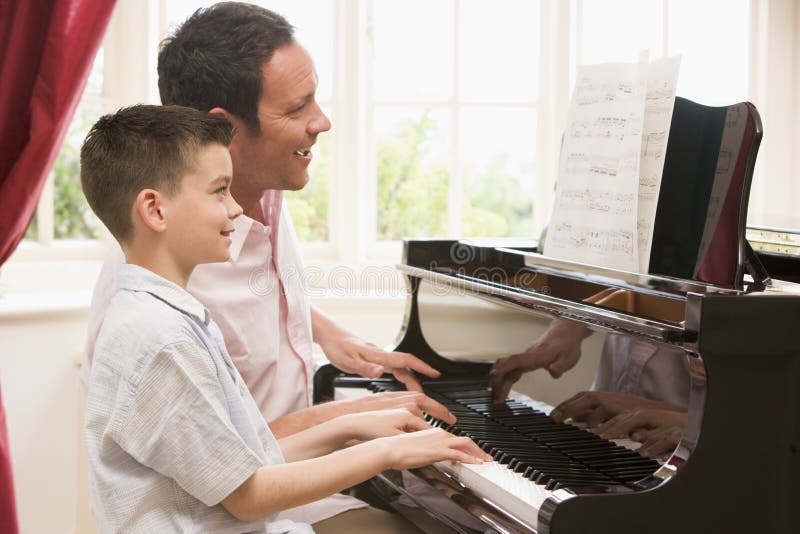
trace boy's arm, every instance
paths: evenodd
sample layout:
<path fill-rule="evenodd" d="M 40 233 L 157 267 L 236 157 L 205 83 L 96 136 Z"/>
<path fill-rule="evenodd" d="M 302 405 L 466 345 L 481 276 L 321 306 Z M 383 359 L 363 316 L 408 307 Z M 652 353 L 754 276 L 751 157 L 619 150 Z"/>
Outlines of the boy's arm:
<path fill-rule="evenodd" d="M 315 501 L 357 484 L 387 469 L 406 469 L 418 467 L 442 460 L 451 460 L 469 463 L 477 463 L 490 458 L 468 438 L 454 436 L 440 429 L 431 429 L 368 441 L 315 459 L 277 465 L 260 466 L 248 479 L 220 503 L 239 520 L 246 521 L 255 520 L 280 511 Z"/>
<path fill-rule="evenodd" d="M 455 417 L 441 404 L 421 393 L 405 391 L 406 392 L 387 392 L 366 396 L 361 398 L 342 401 L 333 401 L 314 406 L 288 414 L 270 422 L 269 427 L 276 438 L 280 439 L 308 429 L 343 415 L 379 410 L 404 408 L 414 412 L 424 411 L 437 418 L 451 424 L 455 422 Z"/>
<path fill-rule="evenodd" d="M 279 445 L 287 463 L 319 457 L 341 448 L 351 441 L 366 441 L 377 438 L 397 435 L 407 432 L 429 429 L 430 427 L 421 417 L 421 412 L 412 413 L 409 409 L 384 410 L 344 415 L 279 440 Z"/>

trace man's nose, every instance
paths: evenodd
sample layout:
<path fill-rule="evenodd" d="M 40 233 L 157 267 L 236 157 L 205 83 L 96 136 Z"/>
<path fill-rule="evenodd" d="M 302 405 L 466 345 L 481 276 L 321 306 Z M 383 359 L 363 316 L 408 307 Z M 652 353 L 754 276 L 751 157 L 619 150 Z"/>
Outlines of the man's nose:
<path fill-rule="evenodd" d="M 317 110 L 318 112 L 314 118 L 309 122 L 308 127 L 308 131 L 312 134 L 316 134 L 330 130 L 331 126 L 331 123 L 329 119 L 317 103 Z"/>

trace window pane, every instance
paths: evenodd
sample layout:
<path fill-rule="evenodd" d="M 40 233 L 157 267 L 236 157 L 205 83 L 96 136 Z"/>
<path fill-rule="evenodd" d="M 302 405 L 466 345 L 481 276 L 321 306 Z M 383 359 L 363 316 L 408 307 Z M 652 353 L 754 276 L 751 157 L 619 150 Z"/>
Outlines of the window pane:
<path fill-rule="evenodd" d="M 471 237 L 482 236 L 496 236 L 533 237 L 532 215 L 534 190 L 536 177 L 536 139 L 537 115 L 535 109 L 481 108 L 467 108 L 462 110 L 459 129 L 460 135 L 459 157 L 462 183 L 462 235 Z"/>
<path fill-rule="evenodd" d="M 38 220 L 37 213 L 35 212 L 28 226 L 24 235 L 23 239 L 37 240 L 39 235 L 38 230 Z"/>
<path fill-rule="evenodd" d="M 538 97 L 539 63 L 539 2 L 527 0 L 497 0 L 490 3 L 474 0 L 460 2 L 459 52 L 460 72 L 459 90 L 461 99 L 469 101 L 499 100 L 504 101 L 532 101 Z"/>
<path fill-rule="evenodd" d="M 749 0 L 709 0 L 703 1 L 671 0 L 669 4 L 669 42 L 670 54 L 683 54 L 677 94 L 707 105 L 726 105 L 747 100 L 748 88 L 749 26 Z"/>
<path fill-rule="evenodd" d="M 102 107 L 98 99 L 92 95 L 85 94 L 70 125 L 69 129 L 52 171 L 54 183 L 54 239 L 95 239 L 99 237 L 102 225 L 89 207 L 83 194 L 80 179 L 80 148 L 85 137 L 91 127 L 102 114 Z"/>
<path fill-rule="evenodd" d="M 334 82 L 334 10 L 335 2 L 331 1 L 307 0 L 268 0 L 270 1 L 253 2 L 283 15 L 296 29 L 296 38 L 299 43 L 306 47 L 313 59 L 317 71 L 319 82 L 317 94 L 317 99 L 321 101 L 329 101 L 332 97 L 332 89 Z"/>
<path fill-rule="evenodd" d="M 662 15 L 661 0 L 583 0 L 582 5 L 581 33 L 580 38 L 581 45 L 579 62 L 583 64 L 624 61 L 629 62 L 637 61 L 640 51 L 649 49 L 651 59 L 662 56 L 662 37 L 661 24 Z"/>
<path fill-rule="evenodd" d="M 82 96 L 52 170 L 54 194 L 54 220 L 53 238 L 58 239 L 98 239 L 103 225 L 89 207 L 82 190 L 80 178 L 80 149 L 86 135 L 91 127 L 103 113 L 102 103 L 104 54 L 101 48 L 95 58 Z"/>
<path fill-rule="evenodd" d="M 447 227 L 447 203 L 450 172 L 449 167 L 450 144 L 449 139 L 450 120 L 448 111 L 419 108 L 379 108 L 375 110 L 377 201 L 377 240 L 396 240 L 408 237 L 435 237 L 445 235 Z"/>
<path fill-rule="evenodd" d="M 374 98 L 379 101 L 436 100 L 448 99 L 452 94 L 454 43 L 454 5 L 452 1 L 406 0 L 401 2 L 391 1 L 376 1 L 372 2 L 374 13 L 372 34 L 374 41 Z"/>

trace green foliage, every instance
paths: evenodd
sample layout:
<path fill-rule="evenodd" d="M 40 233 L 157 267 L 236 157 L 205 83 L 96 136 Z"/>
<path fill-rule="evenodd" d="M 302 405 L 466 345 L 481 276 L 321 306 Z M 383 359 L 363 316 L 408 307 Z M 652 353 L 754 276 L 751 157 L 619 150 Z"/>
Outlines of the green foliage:
<path fill-rule="evenodd" d="M 305 242 L 323 242 L 328 240 L 328 226 L 331 147 L 330 136 L 324 135 L 319 138 L 314 150 L 315 154 L 310 171 L 311 178 L 308 185 L 300 191 L 286 193 L 285 200 L 292 217 L 293 223 L 299 239 Z"/>
<path fill-rule="evenodd" d="M 481 237 L 487 236 L 496 237 L 530 237 L 532 229 L 532 196 L 522 188 L 518 179 L 506 171 L 507 154 L 498 154 L 484 174 L 476 175 L 466 168 L 462 168 L 463 196 L 465 201 L 462 211 L 462 236 Z"/>
<path fill-rule="evenodd" d="M 441 135 L 426 111 L 419 119 L 403 123 L 394 136 L 384 140 L 378 145 L 377 162 L 378 200 L 377 204 L 378 240 L 395 240 L 407 237 L 439 237 L 447 234 L 447 224 L 449 171 L 444 161 L 424 166 L 428 141 L 435 135 Z M 467 237 L 492 236 L 496 237 L 517 236 L 529 236 L 532 228 L 532 196 L 522 188 L 518 179 L 506 171 L 508 154 L 498 154 L 486 171 L 481 173 L 465 167 L 461 169 L 463 188 L 462 223 L 460 235 Z"/>
<path fill-rule="evenodd" d="M 54 239 L 97 239 L 100 234 L 100 223 L 89 207 L 83 194 L 80 182 L 80 164 L 79 145 L 74 144 L 69 139 L 64 144 L 53 168 L 54 188 Z"/>
<path fill-rule="evenodd" d="M 418 121 L 406 121 L 401 125 L 397 134 L 380 142 L 377 149 L 377 235 L 379 240 L 397 240 L 405 237 L 442 236 L 447 232 L 447 202 L 449 178 L 449 169 L 442 163 L 427 167 L 422 165 L 426 154 L 426 143 L 436 131 L 434 122 L 426 111 Z"/>

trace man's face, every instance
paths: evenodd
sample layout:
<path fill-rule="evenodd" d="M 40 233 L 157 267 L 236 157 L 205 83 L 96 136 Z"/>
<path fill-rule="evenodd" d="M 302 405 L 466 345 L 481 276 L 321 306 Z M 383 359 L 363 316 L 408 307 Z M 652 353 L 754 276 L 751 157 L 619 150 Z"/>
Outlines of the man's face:
<path fill-rule="evenodd" d="M 308 166 L 312 158 L 311 148 L 316 141 L 317 135 L 330 129 L 331 124 L 315 100 L 317 78 L 313 63 L 307 51 L 297 43 L 291 43 L 276 50 L 270 60 L 262 69 L 262 94 L 258 104 L 259 134 L 254 134 L 240 126 L 231 145 L 231 151 L 237 181 L 253 188 L 295 190 L 302 189 L 309 180 Z"/>
<path fill-rule="evenodd" d="M 232 168 L 231 159 L 227 148 L 219 144 L 213 143 L 199 149 L 194 159 L 194 165 L 182 178 L 180 190 L 172 196 L 164 198 L 164 204 L 168 218 L 167 237 L 180 262 L 193 266 L 200 263 L 228 261 L 230 255 L 231 233 L 233 229 L 232 220 L 242 213 L 241 207 L 231 197 L 229 189 L 232 178 Z"/>

